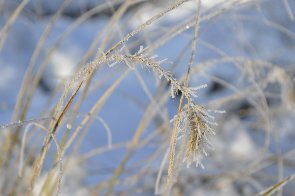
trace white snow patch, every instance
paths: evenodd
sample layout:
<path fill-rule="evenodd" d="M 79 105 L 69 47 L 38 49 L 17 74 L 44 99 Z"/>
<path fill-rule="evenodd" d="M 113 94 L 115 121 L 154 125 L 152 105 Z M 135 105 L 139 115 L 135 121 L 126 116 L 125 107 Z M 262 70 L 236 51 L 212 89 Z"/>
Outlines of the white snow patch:
<path fill-rule="evenodd" d="M 251 159 L 253 152 L 255 152 L 254 144 L 252 140 L 249 135 L 250 134 L 245 133 L 245 131 L 243 130 L 238 130 L 232 144 L 229 147 L 229 151 L 232 156 L 239 160 L 244 161 Z"/>
<path fill-rule="evenodd" d="M 52 56 L 51 62 L 54 73 L 58 75 L 58 76 L 63 78 L 64 77 L 69 77 L 72 73 L 73 68 L 76 62 L 74 59 L 70 58 L 70 56 L 68 55 L 66 55 L 60 52 L 56 52 L 58 53 L 54 53 L 53 58 Z"/>
<path fill-rule="evenodd" d="M 0 65 L 1 74 L 0 81 L 0 90 L 6 90 L 10 88 L 11 88 L 10 84 L 13 83 L 14 80 L 16 76 L 16 71 L 14 66 L 5 65 L 3 66 L 4 62 L 0 59 L 0 64 L 2 64 L 3 65 Z"/>

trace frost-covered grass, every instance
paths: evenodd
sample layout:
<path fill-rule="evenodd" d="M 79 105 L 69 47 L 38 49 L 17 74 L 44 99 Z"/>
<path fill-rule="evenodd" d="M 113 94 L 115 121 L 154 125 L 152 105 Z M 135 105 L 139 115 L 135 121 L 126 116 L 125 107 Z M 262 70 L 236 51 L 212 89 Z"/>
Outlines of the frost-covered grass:
<path fill-rule="evenodd" d="M 0 195 L 156 195 L 294 195 L 295 160 L 293 159 L 295 151 L 294 112 L 295 107 L 294 64 L 295 27 L 294 18 L 295 2 L 286 0 L 242 0 L 213 1 L 209 0 L 172 0 L 150 1 L 135 0 L 79 1 L 24 1 L 17 2 L 9 1 L 0 4 L 0 71 Z"/>

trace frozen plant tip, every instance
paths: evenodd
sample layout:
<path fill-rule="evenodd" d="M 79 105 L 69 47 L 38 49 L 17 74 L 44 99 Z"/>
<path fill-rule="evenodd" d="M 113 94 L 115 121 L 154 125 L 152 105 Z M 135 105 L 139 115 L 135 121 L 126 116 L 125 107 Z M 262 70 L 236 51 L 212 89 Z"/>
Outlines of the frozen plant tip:
<path fill-rule="evenodd" d="M 188 103 L 183 107 L 182 112 L 174 117 L 171 121 L 172 122 L 179 118 L 179 123 L 174 125 L 178 127 L 177 128 L 178 133 L 189 134 L 187 141 L 183 162 L 187 162 L 187 167 L 189 167 L 192 162 L 196 161 L 196 167 L 200 164 L 203 169 L 205 168 L 201 163 L 202 155 L 203 153 L 206 157 L 208 154 L 205 149 L 206 147 L 210 149 L 214 149 L 211 144 L 210 137 L 215 134 L 211 126 L 217 126 L 217 122 L 214 122 L 215 118 L 210 115 L 211 109 L 203 107 L 197 104 L 192 103 Z M 225 113 L 225 111 L 214 110 L 215 113 Z M 179 138 L 184 136 L 182 134 Z"/>

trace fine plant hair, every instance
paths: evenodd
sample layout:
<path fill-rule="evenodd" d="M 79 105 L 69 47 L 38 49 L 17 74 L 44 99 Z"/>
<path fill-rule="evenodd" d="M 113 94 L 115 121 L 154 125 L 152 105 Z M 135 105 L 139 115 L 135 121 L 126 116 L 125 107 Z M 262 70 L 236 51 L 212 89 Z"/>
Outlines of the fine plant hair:
<path fill-rule="evenodd" d="M 11 116 L 11 123 L 6 122 L 0 125 L 0 195 L 25 195 L 29 196 L 42 195 L 64 195 L 76 193 L 80 195 L 133 195 L 138 194 L 165 195 L 218 194 L 222 192 L 224 187 L 231 187 L 225 191 L 237 190 L 245 194 L 251 188 L 250 195 L 271 195 L 276 193 L 280 196 L 295 190 L 288 186 L 295 175 L 290 173 L 284 177 L 284 167 L 294 164 L 290 158 L 295 154 L 294 148 L 285 152 L 281 139 L 284 135 L 278 131 L 279 125 L 288 130 L 290 125 L 279 116 L 292 115 L 295 107 L 294 62 L 289 67 L 278 60 L 260 58 L 255 46 L 242 31 L 256 16 L 246 15 L 243 9 L 255 10 L 260 17 L 263 24 L 283 36 L 286 42 L 294 43 L 295 34 L 286 27 L 265 14 L 264 9 L 268 2 L 261 0 L 234 0 L 224 1 L 205 8 L 206 0 L 165 0 L 153 3 L 160 9 L 149 8 L 150 2 L 142 0 L 108 0 L 95 7 L 80 13 L 60 36 L 54 44 L 46 45 L 56 25 L 70 7 L 72 0 L 64 0 L 53 14 L 36 44 L 29 61 Z M 72 70 L 68 69 L 68 76 L 57 80 L 39 114 L 34 111 L 38 89 L 45 78 L 53 79 L 47 72 L 51 62 L 73 30 L 86 22 L 93 22 L 102 11 L 109 13 L 108 20 L 95 35 L 84 55 Z M 27 12 L 28 0 L 23 0 L 10 15 L 0 32 L 0 54 L 5 51 L 13 25 Z M 237 35 L 229 39 L 228 45 L 235 45 L 234 40 L 238 42 L 236 48 L 244 52 L 237 56 L 216 44 L 202 38 L 218 20 L 221 24 L 214 36 L 218 37 L 231 31 Z M 119 137 L 130 132 L 126 124 L 134 125 L 137 121 L 122 122 L 132 114 L 124 110 L 121 101 L 117 105 L 113 98 L 126 101 L 131 112 L 134 106 L 142 115 L 130 139 L 117 141 Z M 99 174 L 98 181 L 90 185 L 79 182 L 79 186 L 70 184 L 72 179 L 78 180 L 75 174 L 81 172 L 81 179 L 96 175 L 92 170 L 95 166 Z M 188 13 L 168 27 L 159 23 L 167 17 L 178 14 L 184 10 Z M 281 3 L 289 20 L 294 21 L 293 3 L 283 0 Z M 160 11 L 145 21 L 144 7 Z M 232 66 L 230 70 L 235 70 L 231 80 L 221 76 L 228 66 Z M 148 103 L 135 90 L 133 94 L 127 93 L 133 86 L 139 85 Z M 182 50 L 175 45 L 173 49 L 169 44 L 178 39 L 185 46 Z M 115 164 L 104 168 L 104 157 L 112 160 Z M 128 81 L 126 86 L 123 80 L 133 74 L 138 81 Z M 275 168 L 277 175 L 268 175 L 268 167 Z M 286 61 L 290 62 L 283 50 L 273 52 L 277 55 L 285 55 Z M 0 4 L 0 14 L 5 9 L 6 4 Z M 186 10 L 184 6 L 192 6 L 192 13 Z M 215 96 L 221 89 L 226 89 L 225 93 Z M 245 157 L 249 145 L 251 150 L 249 157 Z M 92 148 L 84 147 L 86 140 Z M 103 159 L 93 161 L 96 155 Z M 113 129 L 118 123 L 121 130 Z M 42 13 L 36 4 L 36 12 Z M 163 56 L 172 53 L 172 58 Z M 106 135 L 107 139 L 101 138 L 102 134 Z M 50 147 L 53 141 L 56 148 Z M 180 51 L 173 60 L 176 51 Z M 246 146 L 241 149 L 239 143 Z M 210 52 L 208 56 L 204 48 Z M 266 175 L 270 181 L 264 180 Z M 97 121 L 97 127 L 92 126 Z M 101 140 L 106 143 L 101 146 Z"/>

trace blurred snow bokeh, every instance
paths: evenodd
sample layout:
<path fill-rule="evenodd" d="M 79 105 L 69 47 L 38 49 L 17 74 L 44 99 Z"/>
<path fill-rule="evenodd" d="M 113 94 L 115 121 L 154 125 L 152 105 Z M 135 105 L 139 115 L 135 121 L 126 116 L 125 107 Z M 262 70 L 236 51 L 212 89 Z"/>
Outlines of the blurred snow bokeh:
<path fill-rule="evenodd" d="M 260 60 L 278 66 L 261 77 L 268 78 L 268 84 L 260 89 L 265 95 L 265 100 L 261 98 L 258 90 L 242 96 L 222 105 L 228 113 L 215 115 L 219 125 L 216 130 L 217 135 L 212 138 L 213 151 L 209 151 L 209 155 L 203 159 L 205 170 L 193 167 L 186 169 L 184 162 L 171 195 L 253 195 L 289 176 L 294 173 L 295 160 L 292 151 L 295 147 L 294 116 L 295 91 L 294 87 L 295 35 L 295 24 L 292 16 L 295 12 L 295 1 L 288 0 L 290 11 L 284 1 L 269 0 L 250 3 L 228 11 L 210 20 L 201 23 L 194 62 L 194 67 L 203 66 L 201 70 L 191 76 L 189 86 L 208 84 L 207 89 L 200 90 L 195 102 L 210 106 L 219 106 L 213 101 L 238 93 L 238 91 L 260 82 L 255 78 L 251 78 L 245 67 L 246 62 L 235 59 L 206 66 L 201 64 L 214 59 L 239 57 Z M 37 43 L 53 16 L 61 5 L 61 1 L 30 1 L 11 28 L 0 55 L 0 125 L 9 123 L 11 118 L 19 91 L 29 63 Z M 112 12 L 110 8 L 88 19 L 76 27 L 53 54 L 50 59 L 32 101 L 26 119 L 38 118 L 40 112 L 51 94 L 60 83 L 69 80 L 96 37 L 107 24 Z M 130 72 L 106 103 L 98 115 L 109 125 L 113 138 L 113 143 L 125 142 L 131 139 L 146 108 L 150 101 L 134 73 Z M 89 187 L 107 179 L 121 162 L 126 149 L 119 149 L 92 157 L 87 165 L 74 165 L 64 172 L 61 195 L 89 195 Z M 76 0 L 71 3 L 62 16 L 58 19 L 41 49 L 35 64 L 33 75 L 37 72 L 44 59 L 65 30 L 82 14 L 106 1 L 88 1 Z M 147 27 L 146 31 L 151 37 L 152 43 L 175 25 L 194 15 L 197 9 L 197 1 L 191 1 L 167 14 Z M 127 11 L 120 21 L 121 27 L 136 10 L 141 15 L 122 31 L 123 36 L 127 35 L 141 24 L 177 1 L 148 1 L 140 3 Z M 189 28 L 155 51 L 159 60 L 167 58 L 174 63 L 182 50 L 192 40 L 193 28 Z M 94 121 L 80 148 L 80 153 L 83 154 L 99 147 L 107 146 L 107 134 L 103 126 L 99 121 Z M 126 171 L 136 175 L 138 170 L 131 167 L 152 154 L 167 135 L 172 133 L 166 133 L 153 140 L 151 144 L 135 154 L 127 165 Z M 87 113 L 103 93 L 117 79 L 113 77 L 85 99 L 78 113 Z M 153 195 L 157 172 L 143 176 L 135 186 L 140 189 L 140 185 L 144 185 L 137 195 Z M 3 28 L 10 16 L 21 1 L 6 1 L 1 13 L 0 26 Z M 232 1 L 212 0 L 203 0 L 201 17 L 221 7 Z M 152 71 L 142 70 L 137 67 L 151 93 L 155 95 L 156 89 L 155 80 Z M 190 50 L 187 50 L 173 74 L 177 79 L 186 73 Z M 168 100 L 165 109 L 171 119 L 177 112 L 180 97 Z M 114 69 L 103 67 L 91 81 L 94 85 Z M 38 193 L 46 177 L 51 164 L 46 164 L 34 191 Z M 269 146 L 264 154 L 261 169 L 259 164 L 252 165 L 261 155 L 269 133 Z M 129 39 L 130 41 L 139 40 L 140 45 L 147 46 L 142 32 Z M 102 41 L 98 41 L 94 46 L 95 50 L 89 56 L 84 64 L 93 60 Z M 253 102 L 257 103 L 268 116 L 270 124 L 266 123 Z M 167 168 L 165 167 L 160 183 L 160 192 L 163 192 L 166 181 Z M 159 169 L 164 153 L 151 164 L 152 169 Z M 282 195 L 294 195 L 294 187 L 286 185 Z M 157 128 L 157 123 L 147 128 L 143 134 L 143 138 Z M 105 51 L 120 40 L 120 34 L 117 39 L 107 45 Z M 264 111 L 263 105 L 266 99 L 270 111 Z M 283 156 L 284 165 L 282 169 L 278 163 Z M 167 63 L 164 70 L 170 70 L 172 65 Z M 140 47 L 130 48 L 132 54 Z M 59 97 L 54 97 L 51 103 L 56 103 Z M 113 8 L 117 9 L 122 3 L 118 2 Z M 135 194 L 137 190 L 130 190 L 129 195 Z M 271 133 L 267 132 L 266 126 L 270 126 Z M 4 180 L 1 173 L 0 181 L 3 185 Z M 265 66 L 260 72 L 269 71 Z M 55 152 L 52 146 L 51 160 Z M 115 26 L 115 33 L 121 31 Z M 136 105 L 136 100 L 142 107 Z M 72 127 L 79 126 L 77 122 Z"/>

